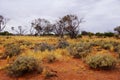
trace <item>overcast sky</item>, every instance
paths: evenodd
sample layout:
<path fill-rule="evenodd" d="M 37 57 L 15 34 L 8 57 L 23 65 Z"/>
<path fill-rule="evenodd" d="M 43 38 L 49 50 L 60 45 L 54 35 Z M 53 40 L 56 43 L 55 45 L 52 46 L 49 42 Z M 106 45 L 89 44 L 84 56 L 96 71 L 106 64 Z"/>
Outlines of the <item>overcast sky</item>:
<path fill-rule="evenodd" d="M 0 15 L 2 15 L 6 17 L 11 19 L 8 24 L 9 26 L 4 30 L 10 30 L 11 25 L 12 26 L 16 26 L 15 27 L 19 25 L 26 26 L 30 27 L 30 22 L 35 19 L 38 18 L 43 18 L 48 19 L 52 22 L 53 22 L 59 18 L 67 14 L 74 14 L 80 17 L 84 17 L 86 22 L 81 25 L 81 29 L 84 30 L 96 32 L 112 31 L 114 27 L 120 25 L 120 0 L 0 0 Z"/>

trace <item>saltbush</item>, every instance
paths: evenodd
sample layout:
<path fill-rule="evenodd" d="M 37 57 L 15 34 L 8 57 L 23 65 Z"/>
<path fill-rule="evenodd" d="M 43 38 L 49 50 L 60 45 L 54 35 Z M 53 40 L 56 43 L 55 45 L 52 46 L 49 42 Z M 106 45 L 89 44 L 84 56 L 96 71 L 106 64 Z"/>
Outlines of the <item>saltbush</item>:
<path fill-rule="evenodd" d="M 55 49 L 56 48 L 52 45 L 50 45 L 46 43 L 38 43 L 40 44 L 36 44 L 34 50 L 36 51 L 40 51 L 38 50 L 42 51 L 46 51 L 45 50 L 51 51 Z"/>
<path fill-rule="evenodd" d="M 86 58 L 86 62 L 91 68 L 98 69 L 111 69 L 115 67 L 116 63 L 116 59 L 112 56 L 109 54 L 95 54 L 97 55 L 89 56 Z"/>
<path fill-rule="evenodd" d="M 51 63 L 55 62 L 57 58 L 56 57 L 54 54 L 47 54 L 47 56 L 45 58 L 46 62 Z"/>
<path fill-rule="evenodd" d="M 29 46 L 33 44 L 32 43 L 28 41 L 23 40 L 20 40 L 19 39 L 18 44 L 23 45 Z"/>
<path fill-rule="evenodd" d="M 120 50 L 120 44 L 116 46 L 115 45 L 114 50 L 115 52 L 119 52 Z"/>
<path fill-rule="evenodd" d="M 78 43 L 80 44 L 71 45 L 68 49 L 68 50 L 70 54 L 71 55 L 75 58 L 82 58 L 87 56 L 88 54 L 89 52 L 90 54 L 91 49 L 91 45 L 88 43 Z"/>
<path fill-rule="evenodd" d="M 69 46 L 69 43 L 67 41 L 63 40 L 59 40 L 57 46 L 57 48 L 62 48 L 63 49 Z"/>
<path fill-rule="evenodd" d="M 5 53 L 3 54 L 3 58 L 6 58 L 7 56 L 11 57 L 14 56 L 19 55 L 21 51 L 20 46 L 16 44 L 11 43 L 9 44 L 4 45 L 5 49 Z"/>
<path fill-rule="evenodd" d="M 103 43 L 105 44 L 101 45 L 102 48 L 108 50 L 109 50 L 114 46 L 110 43 Z"/>
<path fill-rule="evenodd" d="M 120 44 L 118 44 L 118 45 L 114 47 L 114 51 L 117 53 L 118 53 L 119 56 L 118 57 L 120 60 Z"/>
<path fill-rule="evenodd" d="M 35 58 L 26 56 L 21 56 L 17 58 L 11 65 L 7 67 L 8 74 L 11 76 L 19 77 L 20 76 L 24 75 L 26 73 L 31 72 L 38 69 L 38 64 Z M 42 68 L 39 64 L 39 73 L 43 72 L 42 71 Z"/>

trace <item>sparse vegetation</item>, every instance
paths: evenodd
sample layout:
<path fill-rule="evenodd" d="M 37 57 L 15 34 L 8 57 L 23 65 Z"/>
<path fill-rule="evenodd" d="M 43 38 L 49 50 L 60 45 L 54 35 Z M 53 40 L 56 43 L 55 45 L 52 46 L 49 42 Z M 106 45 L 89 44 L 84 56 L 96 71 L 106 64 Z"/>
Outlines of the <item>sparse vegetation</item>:
<path fill-rule="evenodd" d="M 1 0 L 0 3 L 0 80 L 120 80 L 120 27 L 119 23 L 120 15 L 119 17 L 120 11 L 120 0 Z"/>
<path fill-rule="evenodd" d="M 32 43 L 24 40 L 20 40 L 19 39 L 18 44 L 23 45 L 29 46 L 33 44 Z"/>
<path fill-rule="evenodd" d="M 8 74 L 12 76 L 16 76 L 16 77 L 20 76 L 24 76 L 26 73 L 31 75 L 35 70 L 35 74 L 37 74 L 44 75 L 45 79 L 55 78 L 59 78 L 56 76 L 60 76 L 57 73 L 58 70 L 61 70 L 58 72 L 64 71 L 62 72 L 66 72 L 68 71 L 64 69 L 65 66 L 63 65 L 73 64 L 72 66 L 76 64 L 77 62 L 75 61 L 80 61 L 80 64 L 77 64 L 80 66 L 74 66 L 72 70 L 78 71 L 78 69 L 84 69 L 86 68 L 82 66 L 87 63 L 89 67 L 96 69 L 112 69 L 116 67 L 119 68 L 119 64 L 118 64 L 116 59 L 120 60 L 120 53 L 119 48 L 120 43 L 118 39 L 114 38 L 111 37 L 110 39 L 109 37 L 103 38 L 101 37 L 99 38 L 95 36 L 92 36 L 92 38 L 88 36 L 84 36 L 81 38 L 75 39 L 71 39 L 68 37 L 67 36 L 62 39 L 57 38 L 59 37 L 50 36 L 34 37 L 34 38 L 30 36 L 19 36 L 21 38 L 18 38 L 18 36 L 1 36 L 0 39 L 1 42 L 0 51 L 2 58 L 7 58 L 3 60 L 7 61 L 6 65 L 2 67 L 0 67 L 0 69 L 7 69 Z M 43 70 L 46 65 L 50 67 L 52 66 L 52 71 L 47 71 L 46 70 L 45 75 Z M 61 69 L 57 69 L 56 69 L 58 65 L 59 65 Z M 95 53 L 99 53 L 100 51 L 100 55 Z M 61 68 L 61 64 L 62 64 L 63 67 Z M 54 66 L 52 65 L 56 65 L 56 67 Z M 70 70 L 69 68 L 68 72 Z M 39 73 L 43 72 L 42 73 L 42 74 Z M 42 65 L 41 63 L 42 60 Z M 29 65 L 24 65 L 27 64 Z M 81 63 L 82 61 L 82 65 Z M 55 73 L 54 71 L 55 69 Z"/>

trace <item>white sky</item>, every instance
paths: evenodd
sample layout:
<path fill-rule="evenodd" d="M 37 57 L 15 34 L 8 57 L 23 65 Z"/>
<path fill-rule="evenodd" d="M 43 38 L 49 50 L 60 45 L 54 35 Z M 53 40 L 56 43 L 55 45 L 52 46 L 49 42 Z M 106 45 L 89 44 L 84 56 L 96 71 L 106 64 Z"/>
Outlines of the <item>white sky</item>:
<path fill-rule="evenodd" d="M 80 17 L 84 17 L 86 22 L 81 25 L 81 29 L 84 30 L 95 32 L 101 32 L 108 31 L 112 31 L 114 27 L 120 25 L 120 0 L 0 0 L 0 15 L 2 15 L 6 17 L 11 19 L 8 24 L 8 25 L 5 30 L 10 30 L 12 26 L 17 27 L 18 25 L 27 26 L 29 26 L 24 28 L 28 29 L 30 26 L 30 22 L 35 19 L 38 18 L 44 18 L 49 20 L 52 22 L 53 22 L 59 18 L 67 14 L 74 14 Z"/>

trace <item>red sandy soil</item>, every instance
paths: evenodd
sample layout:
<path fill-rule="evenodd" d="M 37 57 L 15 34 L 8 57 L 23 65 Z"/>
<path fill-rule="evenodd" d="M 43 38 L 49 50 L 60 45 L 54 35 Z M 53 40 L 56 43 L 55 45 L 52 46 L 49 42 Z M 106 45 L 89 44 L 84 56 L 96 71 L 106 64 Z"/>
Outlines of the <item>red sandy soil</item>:
<path fill-rule="evenodd" d="M 45 64 L 45 66 L 46 66 L 53 70 L 57 72 L 56 75 L 57 75 L 56 77 L 52 77 L 48 79 L 44 79 L 46 78 L 42 75 L 40 74 L 35 73 L 37 72 L 31 73 L 29 73 L 25 75 L 22 77 L 17 78 L 13 77 L 9 77 L 4 70 L 1 70 L 0 73 L 0 80 L 120 80 L 120 67 L 118 64 L 116 68 L 117 69 L 111 70 L 93 70 L 86 66 L 84 62 L 83 64 L 83 61 L 79 59 L 71 59 L 67 61 L 63 61 L 59 62 L 58 61 L 50 64 Z M 0 66 L 1 66 L 5 65 L 6 61 L 4 60 L 0 60 Z"/>

